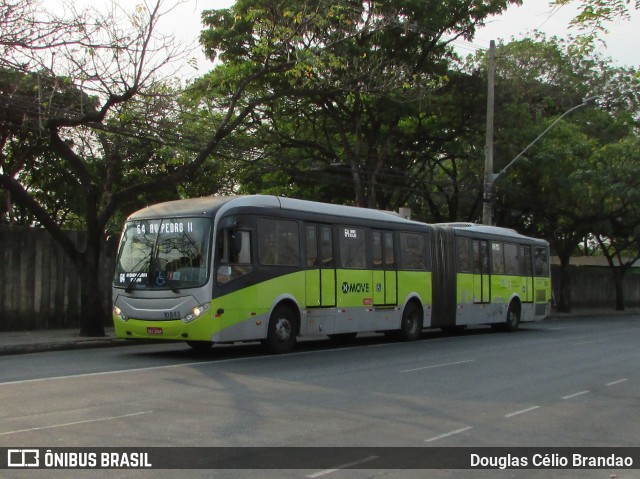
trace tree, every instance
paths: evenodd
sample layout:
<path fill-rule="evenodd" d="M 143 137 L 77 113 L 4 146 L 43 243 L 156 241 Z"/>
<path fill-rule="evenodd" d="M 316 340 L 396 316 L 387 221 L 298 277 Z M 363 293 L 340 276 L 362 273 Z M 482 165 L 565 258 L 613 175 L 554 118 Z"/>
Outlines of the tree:
<path fill-rule="evenodd" d="M 578 2 L 580 11 L 576 17 L 572 20 L 572 24 L 577 26 L 581 29 L 589 34 L 596 34 L 600 32 L 606 32 L 608 24 L 621 19 L 629 19 L 629 14 L 630 8 L 640 9 L 640 0 L 561 0 L 555 0 L 550 3 L 558 7 Z"/>
<path fill-rule="evenodd" d="M 578 33 L 573 39 L 574 46 L 584 53 L 593 50 L 597 43 L 605 44 L 605 41 L 601 39 L 601 34 L 608 32 L 609 25 L 619 21 L 628 21 L 630 18 L 630 11 L 640 9 L 640 0 L 551 0 L 550 5 L 556 8 L 571 4 L 577 4 L 579 12 L 571 21 L 571 26 L 577 28 Z"/>
<path fill-rule="evenodd" d="M 263 76 L 288 69 L 296 62 L 285 62 L 274 66 L 269 53 L 228 90 L 229 95 L 215 105 L 216 123 L 199 123 L 201 137 L 183 148 L 185 138 L 192 138 L 184 129 L 185 116 L 177 89 L 167 86 L 165 69 L 184 54 L 171 38 L 156 33 L 157 21 L 172 10 L 164 9 L 162 1 L 137 6 L 131 13 L 116 8 L 108 13 L 91 10 L 76 12 L 66 20 L 49 15 L 42 22 L 42 6 L 29 1 L 29 8 L 5 10 L 4 26 L 17 40 L 4 44 L 6 54 L 2 63 L 7 69 L 35 76 L 42 81 L 20 111 L 21 123 L 5 121 L 3 137 L 17 145 L 26 134 L 35 136 L 46 148 L 49 161 L 37 150 L 27 161 L 65 177 L 65 188 L 74 194 L 68 198 L 74 205 L 66 205 L 80 218 L 86 234 L 85 244 L 75 245 L 64 233 L 56 217 L 13 169 L 4 169 L 8 162 L 3 159 L 0 186 L 16 204 L 28 209 L 39 224 L 46 228 L 74 262 L 80 275 L 82 312 L 80 331 L 82 335 L 100 336 L 104 334 L 103 324 L 109 319 L 108 311 L 103 311 L 98 300 L 99 283 L 96 274 L 102 252 L 100 247 L 105 230 L 114 216 L 147 200 L 177 196 L 180 183 L 193 179 L 224 139 L 232 133 L 258 105 L 279 95 L 270 91 L 252 98 L 247 103 L 241 101 L 249 86 Z M 3 155 L 14 155 L 10 144 L 5 141 Z M 42 34 L 30 35 L 31 31 L 41 27 Z M 11 99 L 9 92 L 3 92 L 4 100 Z"/>
<path fill-rule="evenodd" d="M 624 285 L 625 276 L 640 256 L 640 138 L 630 135 L 617 142 L 605 145 L 596 151 L 590 159 L 590 168 L 584 170 L 578 179 L 589 183 L 593 200 L 599 204 L 603 210 L 602 219 L 592 230 L 599 246 L 609 265 L 614 283 L 616 303 L 615 310 L 625 310 Z"/>
<path fill-rule="evenodd" d="M 553 251 L 560 259 L 558 310 L 569 311 L 571 306 L 568 269 L 570 257 L 575 253 L 582 239 L 590 233 L 597 234 L 593 226 L 602 225 L 605 218 L 621 214 L 622 210 L 613 208 L 615 192 L 600 181 L 605 178 L 612 178 L 606 164 L 596 159 L 596 153 L 607 145 L 614 145 L 626 138 L 637 134 L 634 117 L 638 116 L 639 85 L 632 69 L 613 67 L 609 60 L 577 50 L 569 43 L 539 36 L 499 46 L 497 52 L 495 165 L 498 171 L 512 160 L 534 139 L 565 112 L 582 103 L 584 98 L 597 95 L 598 99 L 566 116 L 534 144 L 497 182 L 496 218 L 498 223 L 549 240 Z M 628 162 L 625 175 L 632 177 L 633 173 Z M 628 181 L 627 188 L 634 188 Z"/>
<path fill-rule="evenodd" d="M 427 115 L 430 99 L 446 81 L 447 64 L 453 53 L 447 45 L 459 37 L 470 39 L 476 28 L 489 15 L 501 12 L 510 3 L 521 3 L 507 0 L 479 1 L 457 0 L 420 2 L 389 0 L 382 2 L 323 2 L 312 4 L 290 1 L 277 4 L 260 0 L 241 0 L 229 9 L 206 12 L 202 19 L 211 29 L 202 33 L 202 40 L 210 55 L 219 55 L 225 70 L 239 72 L 246 71 L 266 53 L 279 52 L 282 63 L 296 59 L 296 66 L 283 74 L 265 78 L 262 89 L 287 93 L 255 118 L 260 132 L 271 140 L 269 157 L 279 156 L 285 148 L 296 152 L 301 159 L 297 171 L 312 168 L 316 177 L 346 179 L 335 170 L 335 165 L 342 165 L 353 187 L 353 202 L 360 206 L 388 208 L 399 199 L 384 184 L 386 178 L 402 174 L 406 183 L 407 160 L 396 148 L 405 143 L 403 121 L 407 115 Z M 291 171 L 291 165 L 285 162 L 276 162 L 279 168 Z M 273 31 L 281 33 L 274 39 Z"/>

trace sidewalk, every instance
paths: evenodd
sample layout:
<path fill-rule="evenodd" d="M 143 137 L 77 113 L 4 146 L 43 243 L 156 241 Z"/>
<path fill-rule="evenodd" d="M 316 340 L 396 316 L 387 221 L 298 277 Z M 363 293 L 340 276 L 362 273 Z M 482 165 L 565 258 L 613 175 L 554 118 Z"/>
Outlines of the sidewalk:
<path fill-rule="evenodd" d="M 20 354 L 47 351 L 104 347 L 135 344 L 135 342 L 116 338 L 113 328 L 106 328 L 104 337 L 99 338 L 79 336 L 79 328 L 72 329 L 59 329 L 28 331 L 22 331 L 0 332 L 0 355 Z"/>
<path fill-rule="evenodd" d="M 121 346 L 141 344 L 140 342 L 116 338 L 112 327 L 107 327 L 105 330 L 106 336 L 101 338 L 89 337 L 81 337 L 77 328 L 71 329 L 57 329 L 45 330 L 0 332 L 0 355 L 20 354 L 37 352 L 61 350 Z M 631 315 L 640 314 L 640 308 L 629 308 L 621 312 L 610 309 L 576 309 L 569 313 L 560 313 L 554 312 L 544 321 L 552 321 L 556 319 L 585 317 Z"/>

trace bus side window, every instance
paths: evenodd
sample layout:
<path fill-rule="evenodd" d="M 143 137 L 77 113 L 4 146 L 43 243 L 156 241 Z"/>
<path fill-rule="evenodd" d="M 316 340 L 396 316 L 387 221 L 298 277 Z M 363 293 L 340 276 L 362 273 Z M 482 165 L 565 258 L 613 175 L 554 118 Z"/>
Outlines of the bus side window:
<path fill-rule="evenodd" d="M 340 262 L 342 268 L 355 269 L 367 269 L 366 241 L 366 234 L 364 228 L 340 227 Z"/>
<path fill-rule="evenodd" d="M 532 276 L 531 255 L 531 246 L 519 246 L 519 267 L 520 271 L 519 274 L 525 276 Z"/>
<path fill-rule="evenodd" d="M 223 285 L 248 273 L 252 270 L 251 259 L 251 233 L 248 231 L 235 231 L 231 229 L 222 229 L 219 235 L 217 243 L 217 256 L 219 260 L 217 272 L 217 283 Z"/>
<path fill-rule="evenodd" d="M 414 233 L 406 233 L 400 232 L 400 267 L 404 270 L 426 270 L 427 265 L 426 256 L 426 240 L 425 235 Z"/>
<path fill-rule="evenodd" d="M 491 247 L 492 272 L 492 274 L 504 274 L 505 272 L 504 256 L 503 247 L 502 243 L 496 242 L 492 242 Z"/>
<path fill-rule="evenodd" d="M 320 228 L 321 266 L 321 267 L 325 268 L 329 268 L 333 267 L 333 244 L 332 231 L 330 226 L 321 226 Z"/>
<path fill-rule="evenodd" d="M 307 268 L 316 268 L 319 266 L 317 229 L 316 226 L 306 226 L 306 262 Z"/>
<path fill-rule="evenodd" d="M 470 240 L 466 238 L 462 237 L 458 237 L 456 240 L 458 252 L 458 272 L 463 273 L 468 273 L 472 272 L 472 264 L 470 250 L 469 246 Z"/>
<path fill-rule="evenodd" d="M 379 231 L 372 231 L 372 244 L 373 266 L 374 269 L 379 269 L 383 267 L 383 254 L 382 233 Z"/>
<path fill-rule="evenodd" d="M 536 247 L 534 253 L 534 261 L 535 275 L 541 277 L 549 277 L 549 261 L 548 256 L 547 249 L 539 247 Z"/>
<path fill-rule="evenodd" d="M 393 232 L 375 230 L 371 232 L 372 238 L 372 244 L 373 268 L 389 270 L 395 269 L 394 235 Z"/>
<path fill-rule="evenodd" d="M 263 218 L 258 220 L 258 248 L 259 260 L 262 265 L 295 266 L 300 266 L 300 252 L 298 226 L 297 222 L 289 220 L 280 220 Z"/>
<path fill-rule="evenodd" d="M 395 269 L 396 264 L 395 260 L 394 245 L 394 236 L 392 232 L 384 232 L 383 240 L 384 256 L 384 263 L 385 269 Z"/>
<path fill-rule="evenodd" d="M 519 274 L 518 264 L 517 245 L 509 243 L 504 245 L 505 269 L 505 273 L 509 275 L 515 275 Z"/>
<path fill-rule="evenodd" d="M 488 264 L 487 245 L 487 241 L 473 240 L 473 273 L 478 274 L 488 274 Z"/>

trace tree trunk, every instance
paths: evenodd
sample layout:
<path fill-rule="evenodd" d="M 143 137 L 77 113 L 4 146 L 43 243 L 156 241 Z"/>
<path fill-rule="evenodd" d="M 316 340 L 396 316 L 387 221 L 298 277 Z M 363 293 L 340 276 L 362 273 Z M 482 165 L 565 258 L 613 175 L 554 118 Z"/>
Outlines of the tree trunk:
<path fill-rule="evenodd" d="M 105 337 L 105 332 L 104 325 L 110 320 L 109 310 L 103 307 L 101 290 L 103 287 L 103 282 L 101 276 L 100 259 L 102 250 L 101 245 L 101 235 L 88 235 L 85 250 L 77 266 L 80 281 L 81 293 L 80 336 L 95 337 Z"/>
<path fill-rule="evenodd" d="M 625 271 L 623 267 L 612 267 L 614 283 L 615 295 L 615 311 L 625 311 L 624 286 L 624 275 Z"/>
<path fill-rule="evenodd" d="M 571 279 L 569 267 L 570 265 L 570 255 L 568 256 L 561 255 L 560 258 L 559 284 L 558 291 L 558 296 L 556 304 L 558 312 L 564 312 L 566 313 L 571 312 Z"/>

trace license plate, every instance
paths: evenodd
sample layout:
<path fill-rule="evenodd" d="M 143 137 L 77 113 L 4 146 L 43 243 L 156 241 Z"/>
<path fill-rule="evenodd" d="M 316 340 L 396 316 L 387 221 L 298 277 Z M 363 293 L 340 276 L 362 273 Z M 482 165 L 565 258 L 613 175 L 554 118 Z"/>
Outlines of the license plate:
<path fill-rule="evenodd" d="M 162 335 L 163 333 L 163 332 L 162 328 L 156 327 L 148 327 L 147 330 L 147 334 L 152 335 Z"/>

